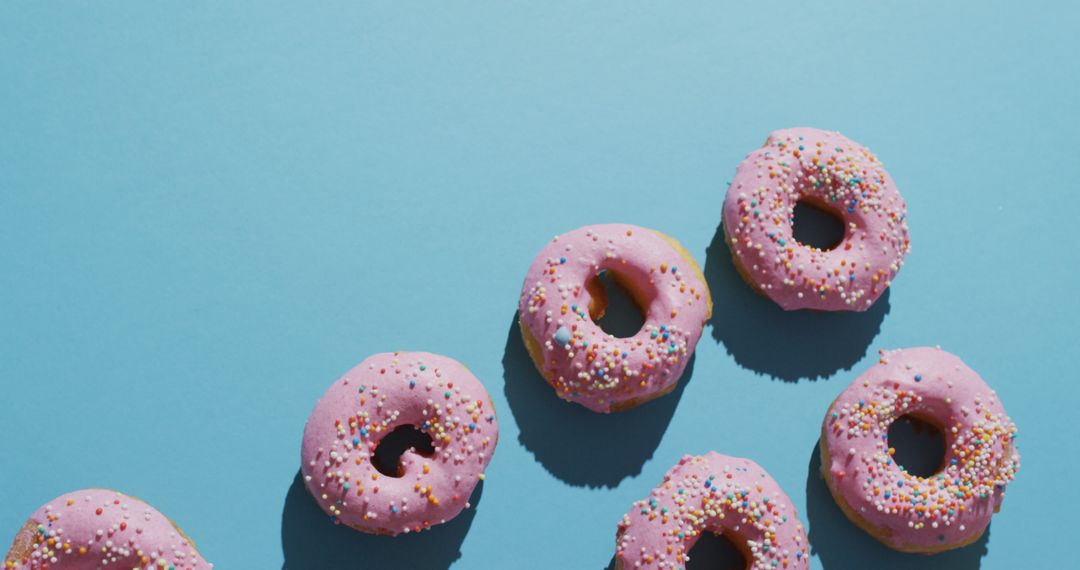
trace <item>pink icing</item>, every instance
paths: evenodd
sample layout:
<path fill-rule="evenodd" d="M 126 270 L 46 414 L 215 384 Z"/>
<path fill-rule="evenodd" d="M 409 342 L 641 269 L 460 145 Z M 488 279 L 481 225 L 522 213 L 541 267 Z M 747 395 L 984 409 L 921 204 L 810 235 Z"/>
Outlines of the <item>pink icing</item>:
<path fill-rule="evenodd" d="M 422 352 L 379 353 L 364 360 L 332 385 L 317 404 L 306 425 L 302 445 L 302 470 L 307 488 L 323 510 L 337 521 L 365 532 L 393 535 L 423 530 L 454 518 L 465 508 L 474 488 L 483 477 L 498 440 L 498 426 L 493 405 L 483 385 L 460 363 L 448 357 Z M 436 453 L 428 458 L 411 449 L 401 455 L 401 477 L 383 476 L 370 461 L 381 439 L 397 427 L 414 425 L 432 438 Z"/>
<path fill-rule="evenodd" d="M 558 396 L 598 412 L 609 412 L 614 407 L 673 389 L 694 350 L 711 311 L 708 289 L 695 263 L 654 230 L 623 224 L 586 226 L 555 238 L 536 256 L 526 276 L 519 303 L 519 316 L 524 332 L 532 335 L 542 352 L 541 374 L 556 389 Z M 588 313 L 594 298 L 585 284 L 603 270 L 611 271 L 648 300 L 643 328 L 630 338 L 617 338 L 603 331 Z"/>
<path fill-rule="evenodd" d="M 776 482 L 757 464 L 747 459 L 730 457 L 711 452 L 701 456 L 685 456 L 665 475 L 663 483 L 653 491 L 647 499 L 637 501 L 619 524 L 616 557 L 617 568 L 674 569 L 684 569 L 688 554 L 704 531 L 729 536 L 746 555 L 750 568 L 764 570 L 809 568 L 808 542 L 804 529 L 790 500 Z"/>
<path fill-rule="evenodd" d="M 910 247 L 905 203 L 883 165 L 868 149 L 837 133 L 808 128 L 795 128 L 772 132 L 763 147 L 753 151 L 741 162 L 729 188 L 723 210 L 725 237 L 743 272 L 763 293 L 786 310 L 805 309 L 866 311 L 885 290 L 899 270 Z M 839 246 L 827 251 L 804 245 L 794 240 L 792 226 L 795 205 L 803 200 L 839 215 L 844 221 L 846 234 Z"/>
<path fill-rule="evenodd" d="M 213 566 L 205 561 L 192 544 L 163 514 L 142 501 L 115 491 L 99 489 L 88 489 L 66 494 L 51 501 L 36 511 L 17 536 L 11 550 L 5 558 L 4 569 L 21 570 L 94 570 L 100 568 L 174 568 L 178 570 L 210 570 Z"/>
<path fill-rule="evenodd" d="M 993 390 L 956 356 L 936 348 L 913 348 L 881 353 L 881 361 L 855 380 L 834 402 L 823 424 L 823 470 L 831 489 L 874 535 L 896 549 L 926 551 L 964 545 L 980 536 L 1003 501 L 1006 484 L 1013 479 L 1019 466 L 1019 456 L 1014 445 L 1016 431 Z M 909 474 L 892 461 L 887 435 L 890 423 L 907 414 L 940 426 L 947 442 L 942 471 L 925 479 Z"/>

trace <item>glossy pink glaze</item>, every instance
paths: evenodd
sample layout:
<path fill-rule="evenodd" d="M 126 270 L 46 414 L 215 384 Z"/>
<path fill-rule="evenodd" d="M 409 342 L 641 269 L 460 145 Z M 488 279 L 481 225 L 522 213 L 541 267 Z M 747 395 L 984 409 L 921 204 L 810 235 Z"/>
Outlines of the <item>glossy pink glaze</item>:
<path fill-rule="evenodd" d="M 834 495 L 841 498 L 872 534 L 898 550 L 941 550 L 969 543 L 982 533 L 1003 500 L 1006 484 L 1013 479 L 1019 466 L 1019 455 L 1014 446 L 1016 431 L 993 390 L 956 356 L 936 348 L 914 348 L 881 353 L 881 361 L 856 379 L 833 403 L 824 422 L 823 471 Z M 892 461 L 887 435 L 890 423 L 907 414 L 939 426 L 945 436 L 946 446 L 943 470 L 925 479 L 909 474 Z M 825 463 L 825 456 L 831 457 L 831 464 Z"/>
<path fill-rule="evenodd" d="M 910 248 L 905 203 L 882 163 L 867 149 L 838 133 L 809 128 L 794 128 L 773 132 L 763 147 L 752 152 L 740 164 L 727 193 L 723 211 L 725 237 L 745 276 L 763 293 L 786 310 L 804 309 L 865 311 L 890 285 Z M 796 242 L 792 228 L 795 205 L 804 199 L 838 215 L 845 221 L 846 235 L 836 248 L 825 251 Z"/>
<path fill-rule="evenodd" d="M 708 289 L 696 266 L 658 233 L 646 228 L 624 224 L 586 226 L 554 238 L 536 257 L 525 278 L 519 302 L 519 318 L 526 332 L 536 340 L 543 356 L 542 375 L 555 388 L 559 397 L 582 405 L 596 412 L 608 412 L 615 406 L 668 391 L 677 383 L 700 337 L 711 310 Z M 588 308 L 593 299 L 585 283 L 602 271 L 611 271 L 648 301 L 643 328 L 630 338 L 617 338 L 603 331 L 591 318 Z"/>
<path fill-rule="evenodd" d="M 302 445 L 302 470 L 307 487 L 322 509 L 337 521 L 361 531 L 392 535 L 423 530 L 454 518 L 464 509 L 490 461 L 498 440 L 498 426 L 491 400 L 483 385 L 460 363 L 448 357 L 422 352 L 379 353 L 366 359 L 333 384 L 317 404 L 306 425 Z M 401 455 L 402 476 L 393 478 L 379 473 L 370 461 L 380 440 L 397 427 L 415 425 L 432 438 L 436 454 L 428 458 L 411 449 Z"/>
<path fill-rule="evenodd" d="M 66 494 L 51 501 L 36 511 L 17 536 L 5 560 L 5 569 L 30 570 L 94 570 L 100 568 L 129 568 L 192 570 L 210 570 L 213 566 L 205 561 L 192 544 L 163 514 L 142 501 L 111 490 L 89 489 Z"/>
<path fill-rule="evenodd" d="M 701 456 L 685 456 L 665 476 L 663 483 L 646 499 L 636 502 L 618 526 L 616 557 L 618 568 L 669 570 L 686 568 L 687 555 L 704 531 L 725 535 L 744 552 L 752 570 L 809 569 L 808 543 L 804 528 L 791 501 L 775 481 L 757 464 L 747 459 L 730 457 L 711 452 Z"/>

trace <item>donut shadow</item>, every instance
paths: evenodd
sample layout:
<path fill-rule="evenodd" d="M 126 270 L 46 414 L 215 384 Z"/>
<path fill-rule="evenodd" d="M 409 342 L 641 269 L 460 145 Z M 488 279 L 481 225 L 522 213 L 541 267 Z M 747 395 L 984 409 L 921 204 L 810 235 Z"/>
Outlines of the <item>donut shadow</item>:
<path fill-rule="evenodd" d="M 302 476 L 298 471 L 287 493 L 282 516 L 281 540 L 284 559 L 282 570 L 324 570 L 332 568 L 342 570 L 359 570 L 393 568 L 446 569 L 460 557 L 460 547 L 471 525 L 482 494 L 483 481 L 473 490 L 469 507 L 452 520 L 425 531 L 392 537 L 367 534 L 333 522 L 318 506 L 305 487 Z"/>
<path fill-rule="evenodd" d="M 890 308 L 888 288 L 866 312 L 785 311 L 771 300 L 753 290 L 740 276 L 736 269 L 721 226 L 717 228 L 707 252 L 704 272 L 711 291 L 714 308 L 711 324 L 713 339 L 722 344 L 739 366 L 785 381 L 825 378 L 840 370 L 849 370 L 865 356 L 867 349 L 880 330 L 880 325 Z"/>
<path fill-rule="evenodd" d="M 503 359 L 504 391 L 519 430 L 519 443 L 535 456 L 536 460 L 555 477 L 572 486 L 597 487 L 615 487 L 625 478 L 640 474 L 644 463 L 652 457 L 673 415 L 686 384 L 692 376 L 695 361 L 692 355 L 675 389 L 670 393 L 631 410 L 608 414 L 593 412 L 577 404 L 561 400 L 536 369 L 525 348 L 515 313 L 510 324 Z M 632 441 L 634 445 L 623 445 L 627 441 Z"/>
<path fill-rule="evenodd" d="M 990 531 L 989 526 L 977 541 L 962 548 L 932 555 L 905 553 L 892 550 L 849 521 L 834 500 L 820 472 L 820 442 L 814 448 L 809 462 L 806 487 L 807 513 L 811 553 L 818 556 L 823 567 L 827 570 L 862 570 L 869 567 L 878 570 L 903 570 L 914 568 L 933 570 L 974 570 L 980 567 L 982 557 L 986 555 Z"/>

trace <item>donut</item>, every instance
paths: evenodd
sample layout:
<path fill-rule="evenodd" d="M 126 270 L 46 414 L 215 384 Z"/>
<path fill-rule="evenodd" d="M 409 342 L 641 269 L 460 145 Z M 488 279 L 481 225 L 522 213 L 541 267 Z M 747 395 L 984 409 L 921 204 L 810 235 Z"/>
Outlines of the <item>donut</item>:
<path fill-rule="evenodd" d="M 806 533 L 790 500 L 773 478 L 753 461 L 710 452 L 702 456 L 685 456 L 666 474 L 662 483 L 645 499 L 636 502 L 617 527 L 615 566 L 616 570 L 644 568 L 655 570 L 672 570 L 685 568 L 689 553 L 704 531 L 725 536 L 739 549 L 752 570 L 809 569 L 809 553 Z"/>
<path fill-rule="evenodd" d="M 86 489 L 60 496 L 38 509 L 20 530 L 4 560 L 4 570 L 94 570 L 100 568 L 198 570 L 208 570 L 213 568 L 196 549 L 194 542 L 163 514 L 143 501 L 116 491 L 103 489 Z"/>
<path fill-rule="evenodd" d="M 307 421 L 302 442 L 302 472 L 306 487 L 322 509 L 336 522 L 366 533 L 390 535 L 421 531 L 453 519 L 468 506 L 471 493 L 483 476 L 498 441 L 498 425 L 492 400 L 480 381 L 463 364 L 444 356 L 421 352 L 380 353 L 369 357 L 336 381 L 319 401 Z M 396 477 L 381 474 L 371 460 L 383 437 L 401 426 L 413 426 L 431 438 L 435 453 L 428 457 L 411 448 L 402 455 Z"/>
<path fill-rule="evenodd" d="M 525 347 L 539 372 L 562 399 L 580 404 L 591 410 L 604 413 L 629 409 L 674 390 L 712 312 L 712 302 L 703 273 L 688 252 L 675 239 L 654 230 L 626 224 L 590 225 L 556 237 L 536 256 L 528 271 L 519 300 L 519 324 Z M 607 305 L 606 291 L 597 276 L 608 271 L 629 293 L 646 318 L 643 327 L 630 338 L 615 338 L 594 322 L 602 317 Z"/>
<path fill-rule="evenodd" d="M 898 272 L 910 247 L 905 203 L 882 163 L 866 148 L 840 134 L 811 128 L 792 128 L 771 133 L 764 146 L 750 153 L 739 165 L 727 193 L 722 213 L 724 234 L 738 272 L 748 284 L 786 310 L 811 309 L 826 311 L 865 311 L 885 292 Z M 843 220 L 845 236 L 835 248 L 824 250 L 799 243 L 793 236 L 794 207 L 801 202 L 833 214 Z"/>
<path fill-rule="evenodd" d="M 881 353 L 881 360 L 858 378 L 836 398 L 823 421 L 821 443 L 822 474 L 836 502 L 851 521 L 893 549 L 908 552 L 934 553 L 961 547 L 978 540 L 990 522 L 992 514 L 1000 509 L 1007 484 L 1014 478 L 1019 467 L 1019 455 L 1015 447 L 1016 427 L 1006 414 L 994 391 L 957 356 L 936 348 L 913 348 Z M 945 455 L 938 473 L 925 478 L 913 475 L 893 461 L 887 433 L 892 422 L 905 415 L 937 427 L 945 437 Z"/>

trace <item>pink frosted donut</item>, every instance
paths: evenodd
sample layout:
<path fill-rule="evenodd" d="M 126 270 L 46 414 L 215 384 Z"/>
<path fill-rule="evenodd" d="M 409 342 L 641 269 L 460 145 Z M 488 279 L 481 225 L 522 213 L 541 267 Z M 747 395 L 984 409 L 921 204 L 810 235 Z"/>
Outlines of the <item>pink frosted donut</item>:
<path fill-rule="evenodd" d="M 1014 446 L 1016 431 L 993 390 L 956 356 L 936 348 L 914 348 L 881 353 L 881 360 L 858 378 L 835 400 L 823 422 L 821 443 L 822 473 L 835 499 L 849 519 L 887 545 L 899 551 L 932 553 L 960 547 L 977 540 L 988 526 L 992 514 L 1000 509 L 1007 483 L 1013 479 L 1019 467 L 1019 455 Z M 946 449 L 942 468 L 934 475 L 924 478 L 909 474 L 893 461 L 887 435 L 890 424 L 904 415 L 935 425 L 945 435 Z"/>
<path fill-rule="evenodd" d="M 747 459 L 730 457 L 711 452 L 701 456 L 685 456 L 665 475 L 663 483 L 653 491 L 647 499 L 637 501 L 619 524 L 616 542 L 616 569 L 682 570 L 689 559 L 687 555 L 704 531 L 727 536 L 742 552 L 752 570 L 809 569 L 808 541 L 804 529 L 790 500 L 776 482 L 757 464 Z"/>
<path fill-rule="evenodd" d="M 808 128 L 796 128 L 772 132 L 763 147 L 752 152 L 741 162 L 728 191 L 723 210 L 723 228 L 738 271 L 749 284 L 786 310 L 804 309 L 866 311 L 885 290 L 899 270 L 910 247 L 905 203 L 883 165 L 868 149 L 837 133 Z M 845 238 L 834 249 L 824 250 L 798 243 L 793 236 L 794 208 L 799 201 L 834 214 L 844 220 Z"/>
<path fill-rule="evenodd" d="M 537 368 L 561 398 L 578 403 L 598 413 L 625 410 L 672 391 L 676 385 L 711 314 L 712 307 L 708 287 L 697 263 L 676 240 L 656 231 L 623 223 L 584 227 L 554 238 L 537 256 L 527 272 L 519 302 L 519 324 L 526 347 Z M 617 338 L 605 332 L 594 322 L 603 315 L 608 300 L 596 275 L 607 270 L 627 289 L 645 316 L 644 326 L 631 338 Z"/>
<path fill-rule="evenodd" d="M 194 543 L 168 518 L 146 503 L 116 491 L 100 489 L 88 489 L 66 494 L 51 501 L 36 511 L 19 532 L 5 558 L 4 570 L 95 570 L 99 568 L 197 570 L 209 570 L 214 566 L 206 562 L 196 549 Z"/>
<path fill-rule="evenodd" d="M 302 445 L 302 469 L 307 489 L 326 513 L 337 522 L 364 532 L 393 535 L 419 531 L 450 520 L 466 508 L 473 489 L 482 478 L 498 441 L 498 427 L 494 407 L 484 386 L 463 364 L 444 356 L 420 352 L 381 353 L 369 357 L 336 381 L 319 401 L 306 424 Z M 398 477 L 382 475 L 374 466 L 371 458 L 383 437 L 399 427 L 412 425 L 431 437 L 436 452 L 429 458 L 410 448 L 401 456 Z"/>

